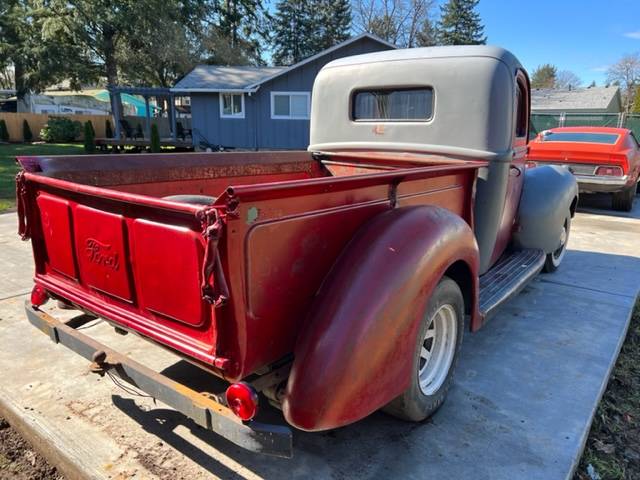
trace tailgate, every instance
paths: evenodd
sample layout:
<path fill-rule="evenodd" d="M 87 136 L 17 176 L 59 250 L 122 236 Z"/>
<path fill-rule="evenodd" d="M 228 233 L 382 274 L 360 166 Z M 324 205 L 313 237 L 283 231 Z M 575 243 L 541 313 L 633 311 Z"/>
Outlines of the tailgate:
<path fill-rule="evenodd" d="M 189 356 L 211 365 L 222 367 L 224 362 L 216 356 L 215 309 L 202 293 L 211 291 L 208 278 L 203 286 L 203 266 L 214 258 L 206 252 L 211 244 L 202 234 L 218 210 L 191 205 L 181 205 L 153 198 L 77 184 L 29 173 L 19 175 L 19 208 L 23 233 L 32 238 L 36 268 L 35 281 L 50 292 L 115 323 L 138 332 Z"/>

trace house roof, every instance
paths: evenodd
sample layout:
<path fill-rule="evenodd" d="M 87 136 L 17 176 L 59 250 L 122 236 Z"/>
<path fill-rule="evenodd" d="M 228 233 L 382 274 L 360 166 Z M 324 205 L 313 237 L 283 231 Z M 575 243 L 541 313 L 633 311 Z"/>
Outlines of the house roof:
<path fill-rule="evenodd" d="M 580 88 L 568 90 L 546 89 L 534 89 L 531 93 L 532 111 L 563 111 L 580 110 L 584 111 L 593 110 L 608 110 L 613 101 L 617 103 L 615 111 L 620 111 L 621 107 L 619 87 L 615 86 L 609 87 L 598 87 Z"/>
<path fill-rule="evenodd" d="M 178 82 L 171 90 L 173 92 L 197 92 L 240 91 L 250 89 L 250 86 L 287 69 L 287 67 L 269 67 L 235 66 L 198 65 L 189 73 Z"/>
<path fill-rule="evenodd" d="M 396 46 L 368 33 L 363 33 L 331 47 L 288 67 L 284 66 L 266 67 L 198 65 L 170 90 L 175 93 L 206 92 L 244 91 L 254 92 L 263 84 L 300 67 L 334 51 L 365 38 L 373 40 L 389 48 L 397 48 Z"/>

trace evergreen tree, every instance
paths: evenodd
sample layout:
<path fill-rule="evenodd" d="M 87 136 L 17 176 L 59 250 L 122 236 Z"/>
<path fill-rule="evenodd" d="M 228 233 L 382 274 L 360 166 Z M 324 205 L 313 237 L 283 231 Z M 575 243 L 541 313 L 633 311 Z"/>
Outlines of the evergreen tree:
<path fill-rule="evenodd" d="M 49 2 L 30 0 L 2 0 L 0 4 L 0 66 L 6 67 L 11 64 L 13 72 L 12 76 L 15 83 L 18 112 L 27 111 L 26 96 L 31 92 L 37 92 L 62 80 L 71 80 L 71 87 L 79 87 L 80 78 L 87 80 L 92 78 L 90 69 L 85 68 L 84 61 L 87 57 L 85 48 L 73 44 L 67 31 L 53 29 L 49 27 L 55 16 L 49 7 Z"/>
<path fill-rule="evenodd" d="M 157 124 L 153 123 L 151 126 L 150 149 L 152 153 L 161 153 L 161 146 L 159 132 Z"/>
<path fill-rule="evenodd" d="M 86 153 L 94 153 L 96 148 L 95 141 L 95 132 L 91 121 L 87 121 L 84 125 L 84 135 L 83 137 L 84 149 Z"/>
<path fill-rule="evenodd" d="M 110 120 L 107 119 L 105 122 L 105 137 L 109 139 L 114 137 L 113 129 L 111 124 Z"/>
<path fill-rule="evenodd" d="M 317 41 L 313 43 L 314 54 L 331 47 L 346 40 L 350 37 L 351 24 L 352 20 L 351 7 L 349 0 L 319 0 L 315 17 Z"/>
<path fill-rule="evenodd" d="M 213 8 L 212 22 L 214 27 L 208 30 L 204 46 L 213 54 L 209 60 L 213 63 L 234 64 L 244 63 L 263 64 L 262 55 L 262 46 L 269 40 L 270 34 L 269 30 L 270 16 L 262 0 L 209 0 Z"/>
<path fill-rule="evenodd" d="M 634 100 L 631 109 L 631 113 L 636 114 L 640 114 L 640 87 L 637 87 L 635 90 Z"/>
<path fill-rule="evenodd" d="M 31 143 L 33 139 L 33 135 L 29 124 L 25 118 L 23 121 L 23 139 L 25 143 Z"/>
<path fill-rule="evenodd" d="M 554 65 L 550 64 L 545 64 L 536 68 L 533 72 L 531 78 L 531 88 L 554 88 L 556 81 L 557 69 Z"/>
<path fill-rule="evenodd" d="M 312 9 L 307 7 L 309 2 L 303 0 L 280 0 L 277 4 L 274 25 L 275 34 L 274 39 L 275 45 L 273 59 L 274 63 L 280 65 L 291 65 L 309 56 L 311 51 L 313 51 L 312 44 L 314 40 L 315 26 L 312 16 Z"/>
<path fill-rule="evenodd" d="M 273 24 L 275 48 L 273 58 L 275 64 L 291 65 L 333 46 L 349 38 L 349 34 L 351 27 L 351 8 L 348 0 L 280 0 L 275 8 L 277 8 Z"/>
<path fill-rule="evenodd" d="M 6 123 L 4 119 L 0 119 L 0 142 L 8 142 L 9 140 L 9 134 L 8 129 Z"/>
<path fill-rule="evenodd" d="M 433 23 L 429 18 L 425 18 L 420 30 L 416 33 L 416 47 L 426 47 L 438 45 L 437 32 Z"/>
<path fill-rule="evenodd" d="M 486 44 L 487 37 L 484 34 L 484 27 L 481 22 L 480 16 L 475 10 L 480 0 L 448 0 L 448 2 L 441 7 L 441 19 L 438 25 L 439 39 L 439 43 L 443 45 L 477 45 Z"/>

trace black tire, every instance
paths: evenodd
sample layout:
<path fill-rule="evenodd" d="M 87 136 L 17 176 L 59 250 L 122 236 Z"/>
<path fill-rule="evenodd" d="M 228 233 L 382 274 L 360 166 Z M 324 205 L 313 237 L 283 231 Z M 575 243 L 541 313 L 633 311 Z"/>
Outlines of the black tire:
<path fill-rule="evenodd" d="M 566 217 L 564 226 L 565 230 L 565 238 L 564 242 L 561 247 L 557 250 L 546 255 L 545 263 L 543 269 L 544 273 L 552 273 L 556 271 L 559 267 L 566 253 L 566 249 L 568 242 L 570 234 L 571 224 L 571 216 L 570 214 Z"/>
<path fill-rule="evenodd" d="M 182 203 L 197 204 L 209 205 L 215 203 L 216 197 L 209 196 L 203 195 L 193 195 L 185 194 L 183 195 L 174 195 L 163 197 L 164 200 L 168 200 Z"/>
<path fill-rule="evenodd" d="M 462 342 L 464 327 L 464 300 L 460 289 L 456 282 L 447 277 L 443 277 L 436 287 L 427 304 L 415 343 L 413 362 L 413 372 L 410 385 L 406 391 L 383 408 L 383 411 L 403 420 L 417 422 L 422 421 L 434 414 L 443 403 L 450 388 L 457 363 Z M 455 321 L 456 327 L 455 343 L 452 360 L 445 378 L 436 391 L 429 395 L 424 394 L 419 381 L 421 353 L 422 348 L 425 343 L 425 337 L 431 321 L 440 308 L 447 305 L 453 308 L 457 316 Z"/>
<path fill-rule="evenodd" d="M 632 210 L 635 198 L 636 192 L 636 186 L 634 185 L 613 194 L 612 201 L 612 206 L 614 210 L 628 212 Z"/>

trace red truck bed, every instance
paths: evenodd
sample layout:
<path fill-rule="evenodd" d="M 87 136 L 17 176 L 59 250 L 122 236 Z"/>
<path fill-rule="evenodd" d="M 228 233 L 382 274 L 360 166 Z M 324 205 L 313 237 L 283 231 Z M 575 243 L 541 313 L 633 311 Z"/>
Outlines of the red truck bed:
<path fill-rule="evenodd" d="M 25 171 L 18 179 L 18 196 L 22 235 L 33 239 L 36 268 L 35 282 L 49 292 L 126 329 L 135 331 L 234 381 L 289 354 L 313 297 L 337 257 L 361 225 L 376 214 L 395 206 L 435 204 L 456 213 L 472 225 L 471 201 L 478 162 L 405 154 L 354 154 L 315 159 L 307 152 L 277 152 L 162 155 L 67 157 L 19 157 Z M 201 194 L 217 197 L 212 206 L 188 204 L 161 199 L 175 194 Z"/>

